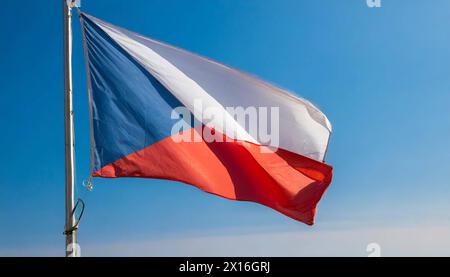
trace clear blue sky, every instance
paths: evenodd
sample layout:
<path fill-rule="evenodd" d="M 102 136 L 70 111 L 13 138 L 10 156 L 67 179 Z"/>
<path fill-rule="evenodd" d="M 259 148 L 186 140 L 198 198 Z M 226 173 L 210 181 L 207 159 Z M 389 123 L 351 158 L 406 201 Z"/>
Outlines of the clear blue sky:
<path fill-rule="evenodd" d="M 79 235 L 83 255 L 365 255 L 368 242 L 380 243 L 384 255 L 450 255 L 450 0 L 423 1 L 413 0 L 382 1 L 382 9 L 369 9 L 364 0 L 282 0 L 83 0 L 83 10 L 106 21 L 209 57 L 251 73 L 305 97 L 321 108 L 333 124 L 334 130 L 327 161 L 334 166 L 334 181 L 319 205 L 315 226 L 309 227 L 257 204 L 228 201 L 202 192 L 192 187 L 174 182 L 143 179 L 94 180 L 94 191 L 88 192 L 80 184 L 89 174 L 89 144 L 86 75 L 78 20 L 74 21 L 74 98 L 76 138 L 77 193 L 87 204 Z M 64 255 L 64 168 L 62 22 L 60 1 L 28 1 L 2 0 L 0 12 L 0 147 L 0 255 Z"/>

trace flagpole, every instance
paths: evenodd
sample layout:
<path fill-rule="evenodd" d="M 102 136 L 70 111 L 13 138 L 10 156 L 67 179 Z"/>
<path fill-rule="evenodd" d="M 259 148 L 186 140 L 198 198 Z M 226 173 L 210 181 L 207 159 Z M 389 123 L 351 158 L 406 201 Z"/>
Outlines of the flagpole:
<path fill-rule="evenodd" d="M 74 227 L 75 222 L 74 215 L 74 138 L 73 115 L 72 92 L 72 9 L 70 1 L 62 0 L 63 4 L 64 39 L 64 116 L 65 138 L 65 221 L 66 251 L 65 253 L 66 257 L 74 257 L 78 256 L 77 231 Z"/>

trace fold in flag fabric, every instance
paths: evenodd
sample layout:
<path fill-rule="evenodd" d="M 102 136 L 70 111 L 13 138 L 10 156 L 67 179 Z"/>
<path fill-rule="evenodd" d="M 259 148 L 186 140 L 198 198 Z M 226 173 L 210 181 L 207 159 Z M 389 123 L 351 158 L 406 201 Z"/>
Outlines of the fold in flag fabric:
<path fill-rule="evenodd" d="M 292 218 L 313 225 L 317 205 L 331 181 L 333 168 L 323 162 L 331 133 L 331 126 L 325 115 L 311 103 L 274 86 L 222 64 L 112 25 L 82 12 L 81 19 L 88 74 L 88 80 L 91 120 L 91 144 L 92 176 L 108 178 L 131 177 L 166 179 L 186 183 L 205 191 L 228 199 L 260 203 Z M 232 115 L 226 107 L 277 107 L 279 122 L 271 128 L 279 133 L 277 144 L 265 143 Z M 207 121 L 195 105 L 200 102 L 203 110 L 210 108 L 223 113 L 219 118 L 210 117 Z M 189 120 L 180 114 L 173 116 L 178 107 L 186 108 L 193 120 Z M 173 131 L 181 117 L 188 126 L 177 133 Z M 180 140 L 175 137 L 200 137 L 200 140 Z M 205 133 L 223 140 L 205 140 Z"/>

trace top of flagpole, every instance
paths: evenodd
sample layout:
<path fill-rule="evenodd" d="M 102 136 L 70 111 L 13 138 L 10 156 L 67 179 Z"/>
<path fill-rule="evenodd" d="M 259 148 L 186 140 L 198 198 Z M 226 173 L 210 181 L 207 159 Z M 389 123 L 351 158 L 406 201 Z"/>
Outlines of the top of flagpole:
<path fill-rule="evenodd" d="M 80 8 L 81 6 L 81 0 L 66 0 L 67 5 L 70 9 L 73 8 Z"/>

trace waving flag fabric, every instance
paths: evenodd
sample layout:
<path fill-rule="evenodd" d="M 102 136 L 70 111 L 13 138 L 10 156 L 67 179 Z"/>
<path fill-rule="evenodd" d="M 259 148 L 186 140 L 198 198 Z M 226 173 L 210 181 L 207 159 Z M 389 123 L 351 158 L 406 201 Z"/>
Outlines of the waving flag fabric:
<path fill-rule="evenodd" d="M 331 132 L 331 126 L 325 115 L 311 103 L 274 86 L 231 68 L 213 61 L 112 25 L 83 13 L 81 18 L 87 63 L 91 115 L 92 173 L 94 177 L 116 178 L 122 177 L 158 178 L 178 181 L 192 185 L 206 192 L 234 200 L 253 201 L 270 207 L 290 217 L 308 224 L 313 224 L 317 203 L 331 182 L 332 168 L 323 162 Z M 226 107 L 277 107 L 279 120 L 272 128 L 280 134 L 275 146 L 264 142 L 231 114 Z M 213 108 L 223 115 L 205 120 L 201 110 L 196 109 L 196 103 L 201 103 L 203 109 Z M 180 107 L 187 109 L 192 120 L 173 114 Z M 173 127 L 180 123 L 180 117 L 188 127 L 175 134 Z M 174 137 L 200 137 L 199 141 L 181 141 Z M 203 139 L 206 133 L 224 139 L 213 141 Z"/>

